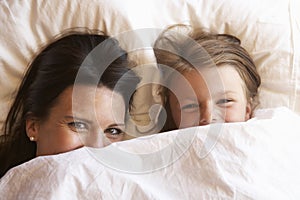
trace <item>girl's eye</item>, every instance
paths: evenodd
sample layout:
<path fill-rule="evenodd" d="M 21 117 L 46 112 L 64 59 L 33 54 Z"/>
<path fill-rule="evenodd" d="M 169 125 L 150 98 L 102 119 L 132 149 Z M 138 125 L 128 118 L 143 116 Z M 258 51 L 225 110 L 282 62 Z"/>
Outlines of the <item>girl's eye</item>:
<path fill-rule="evenodd" d="M 218 105 L 223 104 L 229 103 L 234 101 L 231 99 L 221 99 L 217 101 L 217 103 Z"/>
<path fill-rule="evenodd" d="M 69 126 L 77 131 L 84 131 L 88 129 L 88 127 L 86 123 L 80 122 L 75 122 L 77 121 L 68 123 Z"/>
<path fill-rule="evenodd" d="M 181 110 L 185 110 L 199 108 L 199 104 L 189 104 L 182 106 Z"/>

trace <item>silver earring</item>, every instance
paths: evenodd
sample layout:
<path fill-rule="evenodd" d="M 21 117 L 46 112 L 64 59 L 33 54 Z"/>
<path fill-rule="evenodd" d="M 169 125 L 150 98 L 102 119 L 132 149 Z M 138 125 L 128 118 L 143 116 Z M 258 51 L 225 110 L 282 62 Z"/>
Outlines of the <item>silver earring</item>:
<path fill-rule="evenodd" d="M 32 135 L 30 138 L 29 136 L 30 141 L 35 141 L 35 139 Z"/>

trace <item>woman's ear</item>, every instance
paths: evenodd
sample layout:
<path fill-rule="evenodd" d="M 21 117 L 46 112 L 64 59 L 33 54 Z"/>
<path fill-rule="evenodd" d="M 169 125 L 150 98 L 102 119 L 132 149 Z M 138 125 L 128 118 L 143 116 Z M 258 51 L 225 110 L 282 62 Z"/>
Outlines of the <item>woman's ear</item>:
<path fill-rule="evenodd" d="M 252 110 L 251 103 L 247 103 L 246 108 L 245 121 L 246 121 L 250 119 L 252 114 Z"/>
<path fill-rule="evenodd" d="M 27 114 L 26 119 L 26 131 L 27 135 L 31 141 L 36 141 L 38 140 L 39 130 L 39 121 L 37 117 L 35 117 L 32 113 L 28 113 L 30 114 Z"/>

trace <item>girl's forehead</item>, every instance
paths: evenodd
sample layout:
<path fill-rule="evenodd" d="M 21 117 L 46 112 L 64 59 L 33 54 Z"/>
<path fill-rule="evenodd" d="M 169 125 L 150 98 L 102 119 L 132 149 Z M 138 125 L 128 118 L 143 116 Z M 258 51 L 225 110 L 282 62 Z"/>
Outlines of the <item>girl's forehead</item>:
<path fill-rule="evenodd" d="M 211 68 L 206 68 L 198 70 L 195 69 L 190 71 L 187 71 L 181 74 L 176 74 L 172 79 L 170 83 L 170 89 L 180 92 L 184 92 L 193 91 L 197 93 L 203 93 L 208 92 L 212 95 L 222 94 L 230 92 L 240 93 L 245 94 L 245 84 L 243 80 L 238 72 L 234 66 L 228 65 L 222 65 L 222 66 Z"/>

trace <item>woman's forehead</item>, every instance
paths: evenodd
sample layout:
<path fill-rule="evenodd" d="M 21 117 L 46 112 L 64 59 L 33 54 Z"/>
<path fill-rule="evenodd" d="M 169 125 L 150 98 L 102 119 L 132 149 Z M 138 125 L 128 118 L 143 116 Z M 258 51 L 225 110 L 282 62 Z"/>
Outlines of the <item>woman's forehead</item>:
<path fill-rule="evenodd" d="M 104 86 L 96 87 L 91 86 L 87 85 L 81 85 L 77 84 L 79 85 L 74 85 L 67 88 L 59 95 L 57 101 L 56 105 L 60 105 L 64 107 L 69 107 L 69 108 L 79 112 L 86 110 L 89 110 L 98 108 L 109 107 L 111 108 L 113 106 L 120 107 L 124 106 L 124 102 L 122 97 L 119 93 L 115 92 Z M 117 105 L 122 105 L 120 106 Z"/>
<path fill-rule="evenodd" d="M 71 86 L 67 88 L 60 94 L 50 112 L 50 116 L 53 118 L 61 118 L 65 116 L 72 116 L 72 117 L 84 119 L 88 121 L 96 122 L 101 124 L 122 123 L 124 122 L 125 112 L 125 104 L 123 99 L 121 95 L 103 86 L 95 88 L 90 86 L 82 85 L 76 86 Z"/>

